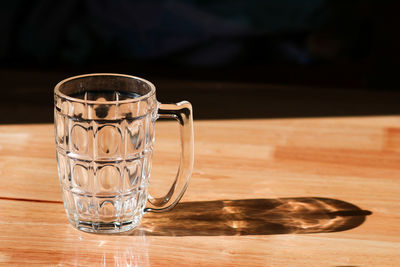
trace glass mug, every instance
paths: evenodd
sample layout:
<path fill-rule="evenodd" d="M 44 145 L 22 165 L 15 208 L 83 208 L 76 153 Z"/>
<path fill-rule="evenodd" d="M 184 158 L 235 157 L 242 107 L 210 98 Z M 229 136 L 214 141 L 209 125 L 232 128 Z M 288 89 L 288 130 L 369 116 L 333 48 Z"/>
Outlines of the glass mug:
<path fill-rule="evenodd" d="M 156 99 L 155 86 L 148 81 L 134 76 L 116 74 L 100 73 L 77 76 L 59 82 L 54 88 L 54 113 L 56 150 L 58 171 L 64 205 L 69 221 L 79 230 L 98 233 L 116 233 L 130 230 L 137 226 L 145 212 L 160 212 L 169 210 L 177 204 L 186 190 L 193 168 L 193 124 L 191 103 L 185 101 L 175 104 L 160 104 Z M 178 172 L 171 188 L 164 197 L 155 198 L 149 195 L 148 188 L 152 159 L 155 129 L 155 121 L 160 117 L 175 118 L 180 124 L 181 156 Z M 145 206 L 149 201 L 149 207 Z"/>

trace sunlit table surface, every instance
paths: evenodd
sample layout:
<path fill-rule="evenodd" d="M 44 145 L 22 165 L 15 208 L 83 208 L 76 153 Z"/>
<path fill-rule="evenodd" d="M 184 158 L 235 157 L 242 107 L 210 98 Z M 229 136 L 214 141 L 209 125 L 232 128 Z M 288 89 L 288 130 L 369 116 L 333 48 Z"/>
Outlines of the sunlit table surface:
<path fill-rule="evenodd" d="M 85 233 L 74 229 L 67 220 L 62 202 L 57 173 L 52 125 L 0 125 L 0 265 L 95 266 L 160 266 L 164 265 L 183 266 L 400 266 L 400 117 L 383 117 L 276 119 L 195 121 L 195 167 L 189 187 L 180 204 L 172 211 L 158 214 L 150 213 L 145 214 L 141 225 L 134 231 L 120 235 L 100 235 Z M 156 141 L 150 187 L 150 192 L 155 196 L 165 194 L 175 175 L 179 159 L 178 129 L 174 122 L 157 122 Z"/>

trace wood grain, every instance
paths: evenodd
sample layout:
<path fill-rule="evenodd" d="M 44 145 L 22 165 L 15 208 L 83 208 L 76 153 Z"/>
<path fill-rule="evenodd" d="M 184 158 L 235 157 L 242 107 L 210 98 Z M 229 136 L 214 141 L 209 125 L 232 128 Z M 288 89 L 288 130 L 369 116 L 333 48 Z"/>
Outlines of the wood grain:
<path fill-rule="evenodd" d="M 156 266 L 165 265 L 194 266 L 400 266 L 400 116 L 378 117 L 231 120 L 221 121 L 203 121 L 195 123 L 196 159 L 195 168 L 189 188 L 180 205 L 168 213 L 145 215 L 141 225 L 135 231 L 121 235 L 99 235 L 83 233 L 70 226 L 65 216 L 58 183 L 52 125 L 0 125 L 0 265 L 95 266 L 125 265 Z M 166 191 L 175 174 L 179 157 L 178 132 L 175 123 L 158 122 L 155 152 L 150 188 L 155 196 Z"/>

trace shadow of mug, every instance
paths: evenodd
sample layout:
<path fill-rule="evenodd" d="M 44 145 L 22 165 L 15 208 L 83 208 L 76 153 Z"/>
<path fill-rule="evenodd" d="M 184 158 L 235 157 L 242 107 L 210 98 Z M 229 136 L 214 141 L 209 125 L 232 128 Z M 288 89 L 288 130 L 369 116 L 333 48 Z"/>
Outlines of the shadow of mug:
<path fill-rule="evenodd" d="M 225 200 L 190 202 L 179 203 L 172 211 L 165 213 L 149 213 L 144 217 L 140 226 L 133 231 L 125 233 L 131 235 L 176 236 L 203 236 L 260 235 L 322 233 L 342 231 L 354 228 L 362 224 L 366 216 L 372 214 L 370 211 L 364 210 L 350 203 L 335 199 L 311 197 L 300 197 L 298 198 L 259 199 Z"/>

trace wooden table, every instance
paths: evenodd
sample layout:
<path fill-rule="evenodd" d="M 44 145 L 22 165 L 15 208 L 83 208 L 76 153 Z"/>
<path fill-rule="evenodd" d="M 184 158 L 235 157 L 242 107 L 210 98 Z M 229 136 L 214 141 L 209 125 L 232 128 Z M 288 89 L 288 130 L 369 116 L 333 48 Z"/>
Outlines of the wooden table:
<path fill-rule="evenodd" d="M 136 231 L 122 235 L 94 235 L 75 230 L 68 222 L 63 208 L 57 175 L 52 125 L 0 125 L 0 263 L 25 266 L 31 264 L 58 266 L 114 265 L 153 266 L 167 265 L 202 266 L 400 266 L 400 117 L 355 117 L 349 118 L 275 119 L 213 121 L 199 121 L 195 122 L 196 157 L 195 168 L 189 188 L 180 205 L 168 213 L 145 215 L 141 225 Z M 178 159 L 177 128 L 173 122 L 158 122 L 157 137 L 150 192 L 161 195 L 167 189 L 176 171 Z"/>

